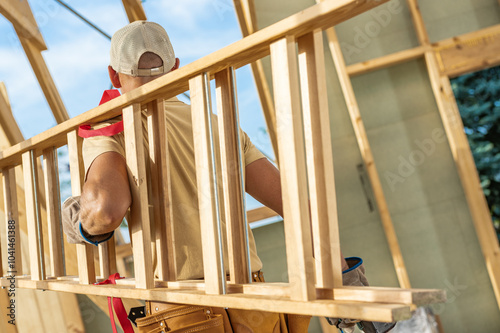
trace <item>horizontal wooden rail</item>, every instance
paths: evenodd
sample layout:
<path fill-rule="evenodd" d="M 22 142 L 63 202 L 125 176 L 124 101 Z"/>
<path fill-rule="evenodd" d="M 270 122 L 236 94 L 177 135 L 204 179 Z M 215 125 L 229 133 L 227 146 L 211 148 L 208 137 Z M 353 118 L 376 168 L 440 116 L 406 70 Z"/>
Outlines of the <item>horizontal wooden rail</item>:
<path fill-rule="evenodd" d="M 362 319 L 384 321 L 404 320 L 410 318 L 411 304 L 420 305 L 445 302 L 446 298 L 444 291 L 428 289 L 411 289 L 364 287 L 346 287 L 331 289 L 317 289 L 318 300 L 313 301 L 290 301 L 289 297 L 288 284 L 274 283 L 243 285 L 228 285 L 229 295 L 207 295 L 203 293 L 205 283 L 197 281 L 183 281 L 158 283 L 157 288 L 150 290 L 135 289 L 133 280 L 127 279 L 118 281 L 116 286 L 102 286 L 98 287 L 78 284 L 78 278 L 68 279 L 54 279 L 42 281 L 32 281 L 29 276 L 16 279 L 18 288 L 38 289 L 96 295 L 154 300 L 158 301 L 248 309 L 255 309 L 254 301 L 258 301 L 260 309 L 271 311 L 275 308 L 287 313 L 306 314 L 320 316 L 351 316 Z M 0 282 L 1 286 L 8 286 L 9 281 L 1 277 Z M 334 293 L 339 299 L 333 300 L 328 296 Z M 265 297 L 262 293 L 269 293 Z M 245 294 L 241 294 L 244 288 Z"/>
<path fill-rule="evenodd" d="M 0 169 L 9 166 L 19 165 L 21 161 L 21 154 L 31 149 L 35 150 L 35 156 L 40 155 L 43 150 L 53 146 L 58 148 L 66 144 L 65 136 L 69 132 L 76 129 L 82 124 L 100 122 L 120 115 L 123 108 L 134 103 L 144 104 L 156 99 L 173 97 L 188 90 L 188 80 L 204 72 L 215 73 L 229 67 L 239 68 L 265 56 L 269 54 L 269 46 L 275 41 L 287 35 L 293 35 L 299 37 L 315 29 L 324 29 L 335 25 L 388 1 L 389 0 L 329 0 L 310 7 L 211 54 L 136 89 L 88 111 L 27 140 L 6 149 L 0 153 Z"/>

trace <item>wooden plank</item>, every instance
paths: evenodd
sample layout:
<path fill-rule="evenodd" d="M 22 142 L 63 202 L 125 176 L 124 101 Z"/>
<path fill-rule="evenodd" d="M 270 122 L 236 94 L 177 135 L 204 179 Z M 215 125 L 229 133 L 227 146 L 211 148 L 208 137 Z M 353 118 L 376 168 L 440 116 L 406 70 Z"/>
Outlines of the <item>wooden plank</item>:
<path fill-rule="evenodd" d="M 71 182 L 72 196 L 80 196 L 84 180 L 84 169 L 81 151 L 83 140 L 77 135 L 77 131 L 75 130 L 67 134 L 68 153 L 70 169 Z M 76 244 L 79 279 L 80 283 L 85 284 L 92 284 L 96 281 L 93 249 L 92 245 L 86 243 L 84 244 Z"/>
<path fill-rule="evenodd" d="M 110 285 L 96 286 L 79 284 L 75 281 L 59 281 L 54 279 L 41 281 L 31 281 L 27 279 L 17 278 L 17 287 L 31 289 L 35 288 L 42 289 L 76 293 L 97 295 L 126 298 L 145 299 L 157 301 L 198 305 L 225 307 L 244 309 L 255 309 L 255 304 L 259 303 L 259 309 L 269 311 L 332 317 L 345 317 L 376 321 L 395 321 L 409 319 L 411 316 L 409 304 L 374 302 L 373 303 L 341 300 L 330 300 L 322 299 L 307 301 L 292 300 L 288 297 L 278 296 L 233 294 L 223 295 L 207 295 L 203 290 L 173 290 L 169 288 L 157 288 L 149 290 L 136 289 L 133 285 Z M 442 298 L 445 292 L 439 291 L 436 297 Z M 386 299 L 390 294 L 383 296 L 373 296 L 377 298 Z M 0 280 L 2 286 L 8 282 L 4 279 Z M 403 291 L 405 294 L 404 298 L 408 299 L 408 293 Z M 395 295 L 400 292 L 394 288 Z M 361 286 L 356 292 L 362 292 Z M 377 294 L 373 290 L 372 295 Z"/>
<path fill-rule="evenodd" d="M 19 37 L 19 39 L 29 61 L 50 107 L 57 123 L 61 123 L 69 119 L 69 116 L 57 89 L 40 50 L 34 45 L 32 41 L 25 38 L 21 35 L 19 31 L 16 31 Z M 44 147 L 45 149 L 49 147 Z"/>
<path fill-rule="evenodd" d="M 109 241 L 102 243 L 98 245 L 99 265 L 100 273 L 101 277 L 106 278 L 113 274 L 117 272 L 115 245 L 115 240 L 114 235 Z"/>
<path fill-rule="evenodd" d="M 123 5 L 127 15 L 129 22 L 133 22 L 139 20 L 147 20 L 147 18 L 144 9 L 140 0 L 122 0 Z"/>
<path fill-rule="evenodd" d="M 234 72 L 231 68 L 215 74 L 219 132 L 219 138 L 221 161 L 223 189 L 223 195 L 228 245 L 228 263 L 231 283 L 249 283 L 251 279 L 250 255 L 248 241 L 248 226 L 246 221 L 244 197 L 244 183 L 242 165 L 242 153 L 240 139 L 240 131 Z"/>
<path fill-rule="evenodd" d="M 256 222 L 265 219 L 277 216 L 278 215 L 275 211 L 265 206 L 263 206 L 258 208 L 247 211 L 247 219 L 248 223 Z"/>
<path fill-rule="evenodd" d="M 316 287 L 330 288 L 342 286 L 342 270 L 338 220 L 333 162 L 329 111 L 327 95 L 326 76 L 323 42 L 323 33 L 320 29 L 302 37 L 298 41 L 299 64 L 304 124 L 305 147 L 307 163 L 307 170 L 310 200 L 311 224 L 312 228 L 316 274 Z"/>
<path fill-rule="evenodd" d="M 32 151 L 29 151 L 22 154 L 23 162 L 23 168 L 25 189 L 26 205 L 26 214 L 28 231 L 28 235 L 30 262 L 30 270 L 31 278 L 35 280 L 41 280 L 45 279 L 45 270 L 43 250 L 43 240 L 42 240 L 40 215 L 36 193 L 37 189 L 36 185 L 37 181 L 37 175 L 38 171 L 36 167 L 36 162 Z"/>
<path fill-rule="evenodd" d="M 429 49 L 429 47 L 419 46 L 418 47 L 398 52 L 380 57 L 355 64 L 347 66 L 347 72 L 351 77 L 368 73 L 390 67 L 395 66 L 399 64 L 405 63 L 416 59 L 423 58 L 425 51 Z"/>
<path fill-rule="evenodd" d="M 273 99 L 270 91 L 261 60 L 260 59 L 250 64 L 256 85 L 257 90 L 267 126 L 268 132 L 276 159 L 278 160 L 278 150 L 276 132 L 276 117 Z M 255 8 L 253 0 L 233 0 L 236 12 L 242 33 L 243 37 L 245 37 L 257 31 L 258 29 L 256 21 Z"/>
<path fill-rule="evenodd" d="M 386 2 L 389 0 L 376 1 L 372 0 L 328 0 L 304 10 L 253 34 L 192 63 L 182 67 L 137 89 L 73 118 L 61 125 L 53 128 L 35 136 L 29 140 L 4 150 L 0 152 L 0 169 L 6 166 L 16 165 L 21 163 L 20 153 L 33 149 L 38 152 L 51 146 L 60 147 L 66 144 L 66 134 L 70 131 L 77 129 L 80 124 L 100 122 L 120 115 L 123 108 L 129 104 L 139 102 L 143 104 L 159 98 L 169 98 L 177 95 L 189 89 L 187 79 L 205 72 L 214 73 L 228 67 L 238 68 L 263 57 L 269 54 L 269 44 L 287 35 L 295 35 L 299 37 L 315 29 L 330 27 Z"/>
<path fill-rule="evenodd" d="M 57 150 L 54 148 L 49 148 L 44 151 L 44 172 L 46 200 L 47 222 L 48 228 L 50 263 L 52 275 L 57 277 L 58 276 L 65 275 L 65 270 L 63 260 L 63 252 L 64 252 L 61 220 L 60 209 L 61 211 L 60 202 L 59 180 L 58 171 Z"/>
<path fill-rule="evenodd" d="M 304 141 L 300 101 L 295 39 L 291 35 L 271 44 L 271 59 L 277 123 L 277 129 L 280 158 L 282 162 L 280 169 L 283 198 L 283 205 L 287 261 L 289 278 L 292 290 L 292 300 L 315 300 L 314 283 L 314 260 L 312 254 L 312 247 L 308 204 L 306 170 L 304 151 Z"/>
<path fill-rule="evenodd" d="M 146 175 L 146 165 L 145 152 L 143 140 L 143 132 L 141 116 L 141 108 L 140 104 L 134 104 L 123 109 L 123 116 L 125 140 L 125 148 L 127 165 L 129 169 L 129 179 L 132 197 L 132 204 L 130 209 L 131 215 L 129 226 L 133 246 L 134 268 L 136 283 L 136 287 L 142 289 L 149 289 L 154 287 L 154 276 L 152 259 L 151 240 L 148 194 L 148 187 Z"/>
<path fill-rule="evenodd" d="M 425 46 L 430 44 L 429 38 L 423 18 L 418 4 L 417 0 L 407 0 L 408 6 L 410 10 L 411 15 L 414 27 L 415 27 L 416 34 L 420 44 Z"/>
<path fill-rule="evenodd" d="M 461 118 L 451 86 L 450 82 L 448 77 L 442 76 L 440 74 L 436 57 L 433 52 L 428 52 L 425 56 L 431 84 L 443 124 L 465 194 L 468 205 L 486 264 L 497 302 L 500 308 L 500 250 L 498 242 L 491 219 L 491 215 L 483 192 L 480 185 L 480 181 L 474 161 L 463 126 Z"/>
<path fill-rule="evenodd" d="M 155 228 L 155 235 L 157 262 L 157 270 L 160 280 L 173 281 L 177 280 L 176 264 L 173 216 L 173 212 L 171 208 L 171 191 L 170 170 L 167 128 L 164 100 L 160 99 L 148 104 L 147 119 L 149 140 L 149 151 L 150 169 L 152 189 L 152 195 L 150 199 L 153 205 Z"/>
<path fill-rule="evenodd" d="M 46 45 L 35 20 L 33 14 L 27 1 L 10 0 L 0 1 L 0 13 L 12 23 L 15 28 L 22 37 L 28 39 L 36 46 L 38 50 L 42 51 L 47 49 Z"/>
<path fill-rule="evenodd" d="M 7 241 L 6 243 L 8 251 L 13 250 L 14 260 L 11 260 L 7 257 L 8 268 L 6 273 L 12 273 L 15 275 L 22 275 L 23 273 L 21 242 L 21 233 L 16 186 L 16 178 L 14 169 L 2 170 L 2 172 L 3 189 L 4 199 L 4 208 L 5 216 Z M 10 232 L 14 230 L 14 235 Z"/>
<path fill-rule="evenodd" d="M 211 117 L 212 117 L 209 86 L 207 74 L 203 74 L 194 78 L 189 81 L 191 97 L 191 103 L 195 159 L 198 194 L 198 202 L 201 230 L 201 236 L 203 251 L 203 257 L 204 275 L 207 294 L 224 294 L 226 286 L 224 264 L 222 256 L 222 242 L 220 220 L 217 192 L 216 169 L 214 157 L 214 150 L 211 126 Z"/>
<path fill-rule="evenodd" d="M 496 31 L 491 31 L 492 29 L 486 33 L 473 35 L 468 38 L 458 38 L 454 39 L 452 44 L 447 43 L 443 43 L 435 48 L 436 55 L 438 62 L 440 71 L 443 75 L 453 77 L 459 76 L 469 72 L 477 71 L 488 67 L 492 67 L 500 64 L 500 30 L 497 25 Z"/>
<path fill-rule="evenodd" d="M 14 118 L 10 107 L 10 103 L 7 94 L 6 88 L 3 82 L 0 82 L 0 125 L 5 133 L 10 144 L 11 145 L 25 140 Z"/>
<path fill-rule="evenodd" d="M 360 113 L 352 85 L 348 75 L 339 42 L 335 32 L 334 28 L 328 28 L 326 32 L 332 57 L 338 74 L 340 83 L 354 130 L 358 144 L 371 184 L 381 219 L 382 224 L 393 260 L 399 283 L 402 288 L 410 288 L 410 282 L 391 217 L 378 173 L 368 140 L 366 132 Z"/>

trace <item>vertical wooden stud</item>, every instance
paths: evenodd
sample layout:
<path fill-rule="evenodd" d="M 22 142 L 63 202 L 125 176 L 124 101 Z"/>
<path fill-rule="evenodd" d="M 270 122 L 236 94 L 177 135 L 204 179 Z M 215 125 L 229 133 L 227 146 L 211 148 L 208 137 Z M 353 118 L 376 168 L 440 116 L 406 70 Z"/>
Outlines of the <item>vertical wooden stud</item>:
<path fill-rule="evenodd" d="M 63 261 L 64 245 L 62 239 L 62 230 L 61 225 L 59 183 L 58 170 L 57 151 L 54 146 L 43 151 L 44 165 L 44 175 L 45 185 L 46 203 L 47 219 L 49 243 L 50 264 L 52 271 L 52 275 L 56 277 L 65 275 L 65 271 Z"/>
<path fill-rule="evenodd" d="M 176 261 L 174 243 L 173 216 L 171 205 L 171 194 L 170 171 L 167 130 L 167 123 L 166 125 L 164 99 L 152 101 L 148 106 L 147 116 L 149 143 L 149 150 L 152 191 L 151 197 L 154 213 L 156 250 L 157 260 L 157 269 L 160 280 L 167 281 L 176 281 Z"/>
<path fill-rule="evenodd" d="M 33 149 L 22 154 L 22 159 L 25 187 L 26 213 L 28 232 L 31 278 L 33 280 L 45 280 L 45 275 L 44 266 L 43 245 L 39 205 L 37 198 L 37 169 Z"/>
<path fill-rule="evenodd" d="M 68 150 L 70 169 L 72 196 L 80 196 L 84 180 L 84 168 L 82 158 L 81 149 L 83 140 L 77 135 L 77 131 L 73 130 L 67 134 L 68 144 Z M 95 283 L 96 279 L 95 274 L 95 269 L 93 251 L 92 245 L 86 243 L 84 244 L 76 244 L 79 278 L 80 284 L 90 284 Z"/>
<path fill-rule="evenodd" d="M 249 266 L 248 229 L 244 205 L 244 199 L 243 176 L 241 170 L 242 166 L 238 114 L 236 95 L 236 89 L 234 85 L 234 72 L 231 67 L 215 74 L 218 117 L 222 175 L 224 197 L 225 219 L 227 231 L 228 247 L 228 263 L 231 283 L 249 283 L 251 270 Z"/>
<path fill-rule="evenodd" d="M 7 273 L 11 272 L 17 275 L 23 275 L 21 244 L 21 230 L 19 222 L 18 206 L 16 184 L 15 168 L 10 169 L 4 169 L 2 172 L 4 200 L 4 210 L 5 214 L 7 242 L 6 243 L 8 251 L 8 256 L 6 257 L 8 266 Z M 14 258 L 9 258 L 11 249 L 13 252 Z M 14 233 L 9 232 L 13 229 Z"/>
<path fill-rule="evenodd" d="M 277 124 L 278 144 L 281 164 L 280 166 L 285 226 L 286 249 L 291 296 L 292 300 L 312 300 L 316 297 L 314 285 L 315 281 L 309 216 L 304 142 L 299 90 L 295 40 L 293 36 L 288 36 L 271 44 L 271 59 Z"/>
<path fill-rule="evenodd" d="M 112 274 L 117 272 L 116 256 L 115 247 L 115 237 L 113 236 L 106 242 L 98 244 L 99 264 L 100 273 L 103 278 L 106 278 Z M 114 231 L 119 233 L 119 230 Z"/>
<path fill-rule="evenodd" d="M 146 289 L 154 288 L 154 277 L 151 246 L 151 238 L 147 181 L 146 170 L 146 163 L 143 134 L 141 108 L 140 104 L 136 103 L 123 109 L 123 115 L 125 139 L 125 148 L 127 165 L 129 169 L 129 179 L 132 197 L 131 216 L 129 223 L 132 238 L 135 276 L 137 288 Z"/>
<path fill-rule="evenodd" d="M 196 173 L 198 192 L 198 200 L 201 228 L 201 234 L 203 250 L 203 260 L 205 279 L 205 290 L 207 294 L 224 294 L 226 285 L 225 280 L 224 264 L 222 257 L 220 226 L 220 219 L 218 209 L 217 186 L 215 171 L 213 139 L 211 135 L 211 108 L 208 75 L 205 73 L 195 77 L 189 81 L 191 96 L 192 119 L 196 169 Z"/>
<path fill-rule="evenodd" d="M 323 34 L 322 30 L 317 30 L 301 37 L 298 41 L 298 53 L 304 124 L 304 129 L 309 186 L 311 218 L 313 237 L 314 255 L 316 266 L 316 286 L 320 288 L 332 288 L 342 286 L 342 271 L 337 209 L 332 151 L 329 113 L 326 83 L 326 72 L 324 59 Z"/>

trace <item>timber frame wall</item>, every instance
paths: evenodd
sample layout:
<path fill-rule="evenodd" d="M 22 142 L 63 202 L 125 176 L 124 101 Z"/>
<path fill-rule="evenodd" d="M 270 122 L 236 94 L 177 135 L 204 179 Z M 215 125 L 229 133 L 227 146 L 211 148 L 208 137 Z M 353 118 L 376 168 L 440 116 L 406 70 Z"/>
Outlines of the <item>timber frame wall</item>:
<path fill-rule="evenodd" d="M 22 165 L 25 189 L 30 265 L 30 275 L 21 276 L 23 268 L 17 267 L 16 287 L 24 288 L 184 303 L 335 317 L 345 317 L 381 321 L 407 320 L 413 306 L 446 301 L 444 291 L 368 287 L 342 287 L 340 256 L 334 186 L 325 186 L 325 180 L 333 185 L 333 160 L 331 152 L 323 52 L 323 30 L 379 5 L 386 1 L 330 0 L 311 7 L 199 60 L 29 139 L 0 152 L 0 164 L 4 187 L 6 222 L 17 213 L 15 168 Z M 129 225 L 132 236 L 135 278 L 119 280 L 117 286 L 98 286 L 92 285 L 116 270 L 114 241 L 99 245 L 98 274 L 95 267 L 92 244 L 77 244 L 78 277 L 66 275 L 62 255 L 56 148 L 67 145 L 69 151 L 72 193 L 78 196 L 83 183 L 82 140 L 76 133 L 81 124 L 98 122 L 123 114 L 126 145 L 126 156 L 133 200 Z M 289 283 L 251 283 L 246 246 L 245 228 L 246 222 L 242 193 L 243 185 L 238 130 L 237 103 L 234 70 L 270 54 L 272 60 L 277 131 L 277 144 L 280 154 Z M 189 89 L 191 93 L 193 125 L 199 197 L 203 252 L 205 281 L 177 281 L 172 259 L 174 255 L 172 223 L 168 209 L 169 189 L 168 150 L 165 139 L 168 129 L 161 113 L 164 101 Z M 212 142 L 211 126 L 210 82 L 215 79 L 221 143 Z M 220 144 L 224 192 L 218 197 L 215 188 L 213 144 Z M 227 224 L 229 262 L 224 265 L 221 255 L 220 219 L 223 213 Z M 147 109 L 150 150 L 147 165 L 142 140 L 141 112 Z M 150 230 L 156 228 L 159 271 L 159 280 L 153 277 Z M 153 181 L 152 197 L 148 198 L 146 168 L 150 168 Z M 154 210 L 154 220 L 165 222 L 151 226 L 148 207 L 150 203 L 159 209 Z M 43 157 L 44 187 L 38 183 L 40 156 Z M 43 243 L 48 241 L 51 249 L 49 262 L 45 262 Z M 45 192 L 46 213 L 40 209 L 39 192 Z M 41 218 L 47 218 L 48 237 L 43 236 Z M 230 201 L 225 212 L 219 212 L 218 201 Z M 21 244 L 18 239 L 13 246 L 16 253 L 20 253 Z M 231 279 L 226 281 L 224 267 L 229 267 Z M 10 286 L 6 277 L 0 279 L 1 286 Z M 311 203 L 311 212 L 309 216 L 308 199 Z"/>
<path fill-rule="evenodd" d="M 417 0 L 406 0 L 410 12 L 417 37 L 420 45 L 414 48 L 398 52 L 347 66 L 344 59 L 337 36 L 333 27 L 326 29 L 325 33 L 357 140 L 364 164 L 366 168 L 374 194 L 400 286 L 404 288 L 410 288 L 410 283 L 380 179 L 351 82 L 351 77 L 394 66 L 420 58 L 424 58 L 435 99 L 464 191 L 497 302 L 500 309 L 500 246 L 491 219 L 491 215 L 483 192 L 481 188 L 478 174 L 449 79 L 471 72 L 500 65 L 500 24 L 431 44 Z M 264 112 L 271 141 L 275 147 L 276 128 L 275 111 L 261 64 L 257 62 L 251 65 Z M 255 12 L 254 0 L 234 0 L 236 11 L 244 37 L 258 30 Z"/>

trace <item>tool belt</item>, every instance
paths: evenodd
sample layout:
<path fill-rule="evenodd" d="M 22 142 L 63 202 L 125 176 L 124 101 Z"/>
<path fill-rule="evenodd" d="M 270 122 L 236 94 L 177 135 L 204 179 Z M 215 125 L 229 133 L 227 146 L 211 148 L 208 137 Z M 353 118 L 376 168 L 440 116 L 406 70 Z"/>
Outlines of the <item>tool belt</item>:
<path fill-rule="evenodd" d="M 212 333 L 240 333 L 244 332 L 267 333 L 306 333 L 309 325 L 310 316 L 290 315 L 270 312 L 251 310 L 227 309 L 216 307 L 186 305 L 147 301 L 145 309 L 146 311 L 146 317 L 135 319 L 139 333 L 158 333 L 162 332 L 175 333 L 189 333 L 193 332 Z M 263 275 L 260 271 L 252 274 L 254 282 L 264 282 Z"/>

